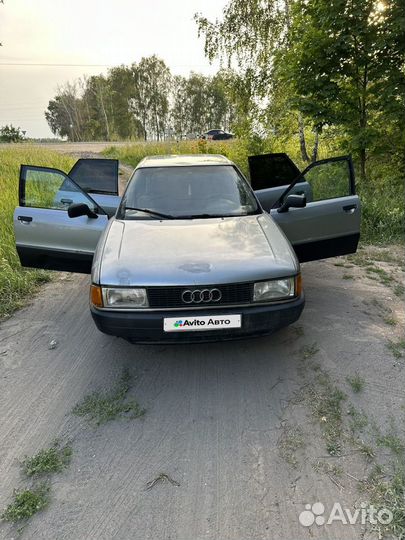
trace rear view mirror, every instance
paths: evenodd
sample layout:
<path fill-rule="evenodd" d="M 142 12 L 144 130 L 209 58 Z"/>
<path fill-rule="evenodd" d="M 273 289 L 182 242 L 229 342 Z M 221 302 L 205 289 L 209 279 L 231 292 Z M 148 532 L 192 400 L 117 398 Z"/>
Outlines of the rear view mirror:
<path fill-rule="evenodd" d="M 81 203 L 74 203 L 76 204 L 71 204 L 68 208 L 68 217 L 73 218 L 85 215 L 90 218 L 94 218 L 93 219 L 98 217 L 98 215 L 91 210 L 87 204 Z"/>
<path fill-rule="evenodd" d="M 289 194 L 284 201 L 277 211 L 280 213 L 287 212 L 290 207 L 297 208 L 302 208 L 306 206 L 306 198 L 305 194 Z"/>

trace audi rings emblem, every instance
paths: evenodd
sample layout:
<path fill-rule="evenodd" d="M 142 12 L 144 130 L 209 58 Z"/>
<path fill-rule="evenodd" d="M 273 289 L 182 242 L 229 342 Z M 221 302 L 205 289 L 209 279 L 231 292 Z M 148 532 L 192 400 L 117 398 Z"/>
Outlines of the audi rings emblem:
<path fill-rule="evenodd" d="M 184 303 L 189 304 L 195 303 L 194 304 L 215 302 L 219 302 L 222 298 L 222 294 L 220 290 L 216 288 L 211 289 L 196 289 L 192 290 L 188 289 L 182 292 L 181 297 Z"/>

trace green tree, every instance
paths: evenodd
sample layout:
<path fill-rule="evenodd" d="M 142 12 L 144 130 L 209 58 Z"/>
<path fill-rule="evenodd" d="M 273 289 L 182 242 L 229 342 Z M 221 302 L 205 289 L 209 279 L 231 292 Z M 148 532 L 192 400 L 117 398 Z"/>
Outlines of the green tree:
<path fill-rule="evenodd" d="M 201 15 L 196 16 L 199 31 L 205 38 L 205 52 L 210 59 L 218 57 L 229 65 L 236 66 L 240 79 L 252 96 L 251 105 L 260 108 L 256 116 L 269 133 L 285 133 L 292 129 L 297 130 L 300 140 L 301 156 L 304 161 L 316 158 L 319 134 L 327 126 L 339 129 L 346 141 L 346 147 L 358 156 L 362 178 L 366 177 L 367 152 L 383 151 L 405 160 L 405 112 L 404 107 L 405 85 L 405 14 L 402 0 L 266 0 L 231 0 L 224 10 L 222 20 L 212 23 Z M 306 134 L 309 128 L 315 132 L 312 156 L 307 150 Z M 251 126 L 246 112 L 246 130 Z"/>
<path fill-rule="evenodd" d="M 173 77 L 172 82 L 172 89 L 171 93 L 172 97 L 172 102 L 170 112 L 170 121 L 173 132 L 178 138 L 183 138 L 188 132 L 189 123 L 188 122 L 188 116 L 186 106 L 188 98 L 187 89 L 187 78 L 178 75 Z"/>
<path fill-rule="evenodd" d="M 238 73 L 234 70 L 230 69 L 221 71 L 220 75 L 228 105 L 226 113 L 229 128 L 237 135 L 241 137 L 252 137 L 258 124 L 259 110 L 256 100 L 256 91 L 254 83 L 254 77 L 251 72 L 250 68 L 246 68 L 243 74 Z"/>
<path fill-rule="evenodd" d="M 20 142 L 24 140 L 26 132 L 19 127 L 14 127 L 11 123 L 10 125 L 6 125 L 0 128 L 0 141 L 9 143 L 12 142 Z"/>
<path fill-rule="evenodd" d="M 213 127 L 222 127 L 228 130 L 236 121 L 236 108 L 232 101 L 232 92 L 228 91 L 230 73 L 220 72 L 212 78 L 191 72 L 190 77 L 172 76 L 169 69 L 160 58 L 152 56 L 130 66 L 118 66 L 109 70 L 107 75 L 84 77 L 72 83 L 67 83 L 59 88 L 57 94 L 49 103 L 45 116 L 53 133 L 74 141 L 87 140 L 107 140 L 137 138 L 160 140 L 174 135 L 181 137 L 190 134 L 197 134 Z"/>
<path fill-rule="evenodd" d="M 367 152 L 384 131 L 379 120 L 390 110 L 402 118 L 402 127 L 405 112 L 404 106 L 404 25 L 401 36 L 400 26 L 396 18 L 399 14 L 399 2 L 388 0 L 384 3 L 374 0 L 313 0 L 309 2 L 298 0 L 293 7 L 293 26 L 289 49 L 280 49 L 276 55 L 276 72 L 295 90 L 293 102 L 303 113 L 311 118 L 315 127 L 319 129 L 326 125 L 340 125 L 350 140 L 350 147 L 359 157 L 361 176 L 366 177 Z"/>
<path fill-rule="evenodd" d="M 227 79 L 222 71 L 212 77 L 192 72 L 188 78 L 177 76 L 173 78 L 171 115 L 174 133 L 179 136 L 186 134 L 200 134 L 211 128 L 221 128 L 229 130 L 234 121 L 235 112 L 231 97 L 227 90 Z"/>
<path fill-rule="evenodd" d="M 113 135 L 113 102 L 109 79 L 101 75 L 97 76 L 92 76 L 84 81 L 83 88 L 83 92 L 81 98 L 83 113 L 86 119 L 83 127 L 86 138 L 110 141 Z"/>
<path fill-rule="evenodd" d="M 133 64 L 132 68 L 134 77 L 134 92 L 129 102 L 130 108 L 134 115 L 135 119 L 139 122 L 142 127 L 143 134 L 145 141 L 149 136 L 158 140 L 165 138 L 169 109 L 169 94 L 171 83 L 171 73 L 165 62 L 154 55 L 150 57 L 142 58 L 138 65 Z"/>
<path fill-rule="evenodd" d="M 83 103 L 78 93 L 77 83 L 68 83 L 58 88 L 58 92 L 54 99 L 50 100 L 46 111 L 45 112 L 45 117 L 52 132 L 61 137 L 66 137 L 72 141 L 83 141 L 85 124 L 83 112 Z"/>
<path fill-rule="evenodd" d="M 209 80 L 208 97 L 208 101 L 207 105 L 208 109 L 208 125 L 214 127 L 218 126 L 227 131 L 231 130 L 235 121 L 236 116 L 235 105 L 231 98 L 230 92 L 228 92 L 227 81 L 227 77 L 223 71 L 220 71 Z"/>
<path fill-rule="evenodd" d="M 208 78 L 201 74 L 192 72 L 187 80 L 186 88 L 187 100 L 185 105 L 188 119 L 188 132 L 200 134 L 207 130 L 210 126 L 208 124 L 208 109 L 207 105 L 208 95 L 208 87 L 209 83 Z"/>
<path fill-rule="evenodd" d="M 209 59 L 220 58 L 222 63 L 233 70 L 228 78 L 229 90 L 239 110 L 235 131 L 251 138 L 259 129 L 259 123 L 263 124 L 271 133 L 280 127 L 281 119 L 285 118 L 285 112 L 288 107 L 288 129 L 292 127 L 291 114 L 295 114 L 294 130 L 299 133 L 302 158 L 305 162 L 309 160 L 306 145 L 303 115 L 287 101 L 294 89 L 285 83 L 281 86 L 274 69 L 275 55 L 279 49 L 283 49 L 289 46 L 292 22 L 291 17 L 291 10 L 294 0 L 231 0 L 225 8 L 222 20 L 212 22 L 199 13 L 195 17 L 199 32 L 205 39 L 205 52 Z M 278 119 L 277 126 L 273 119 L 275 115 Z"/>
<path fill-rule="evenodd" d="M 142 136 L 142 128 L 139 122 L 134 117 L 129 106 L 129 102 L 135 92 L 134 72 L 129 66 L 118 66 L 109 70 L 108 78 L 111 94 L 111 98 L 113 105 L 112 116 L 113 128 L 114 134 L 120 139 L 125 139 L 138 138 Z"/>

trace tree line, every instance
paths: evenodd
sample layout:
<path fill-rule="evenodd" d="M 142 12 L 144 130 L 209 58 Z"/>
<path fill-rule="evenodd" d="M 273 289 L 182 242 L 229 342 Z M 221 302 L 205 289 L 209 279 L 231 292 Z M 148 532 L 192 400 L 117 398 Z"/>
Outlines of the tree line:
<path fill-rule="evenodd" d="M 354 154 L 362 177 L 366 178 L 369 157 L 382 156 L 405 171 L 405 14 L 401 0 L 234 0 L 229 0 L 220 19 L 213 22 L 198 13 L 195 18 L 199 34 L 205 39 L 205 53 L 210 60 L 219 59 L 224 68 L 211 78 L 192 72 L 189 77 L 173 76 L 164 62 L 155 56 L 144 58 L 137 64 L 112 68 L 108 74 L 84 78 L 74 83 L 66 83 L 49 103 L 46 118 L 54 134 L 74 140 L 95 139 L 162 139 L 197 134 L 213 127 L 221 127 L 249 140 L 266 139 L 289 140 L 293 133 L 297 135 L 302 161 L 307 162 L 317 159 L 320 141 L 330 141 L 330 145 Z"/>
<path fill-rule="evenodd" d="M 129 139 L 162 140 L 175 137 L 180 138 L 190 135 L 197 135 L 213 127 L 221 127 L 228 131 L 236 121 L 237 113 L 229 88 L 230 73 L 222 71 L 211 77 L 193 73 L 186 77 L 172 74 L 164 61 L 154 55 L 129 66 L 118 66 L 109 70 L 107 74 L 82 78 L 59 87 L 56 96 L 50 100 L 44 115 L 53 133 L 58 136 L 67 138 L 72 141 Z"/>

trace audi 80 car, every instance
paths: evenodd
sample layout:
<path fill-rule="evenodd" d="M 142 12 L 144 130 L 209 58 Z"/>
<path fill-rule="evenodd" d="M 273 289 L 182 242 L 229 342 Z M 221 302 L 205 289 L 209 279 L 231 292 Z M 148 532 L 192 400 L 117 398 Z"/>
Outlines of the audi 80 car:
<path fill-rule="evenodd" d="M 105 159 L 81 159 L 69 174 L 51 168 L 21 165 L 18 205 L 14 215 L 16 247 L 23 266 L 56 270 L 91 273 L 90 306 L 92 316 L 100 331 L 135 342 L 184 342 L 232 339 L 268 334 L 296 321 L 305 306 L 299 263 L 356 252 L 360 228 L 360 202 L 355 190 L 353 167 L 349 155 L 318 161 L 301 172 L 286 154 L 268 154 L 249 157 L 250 184 L 234 163 L 222 155 L 195 155 L 155 156 L 144 158 L 135 169 L 122 196 L 118 192 L 118 161 Z"/>

